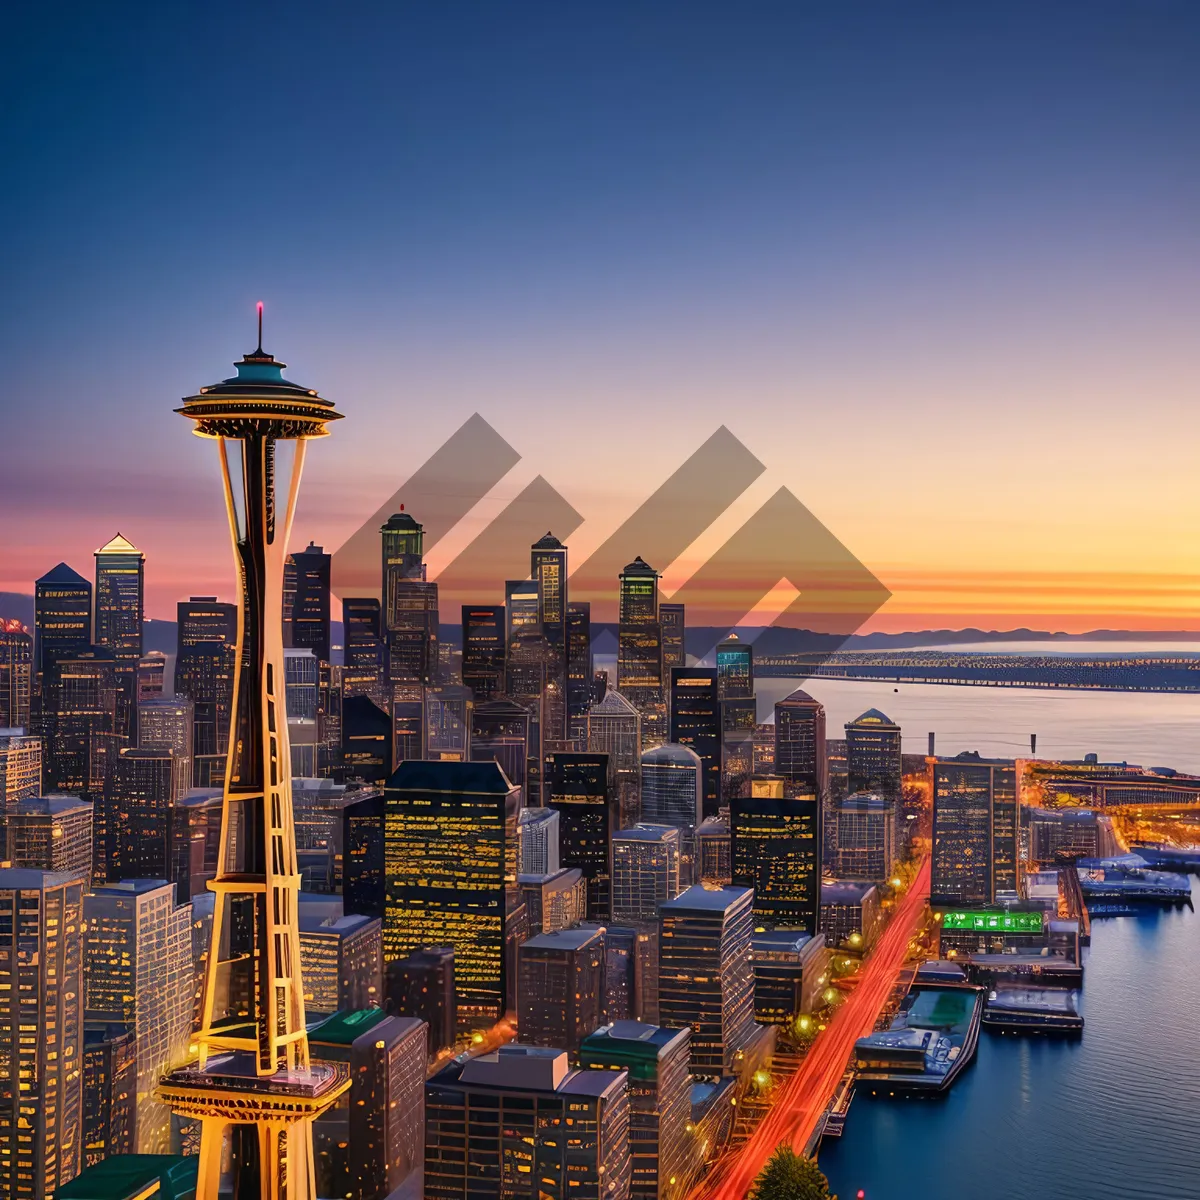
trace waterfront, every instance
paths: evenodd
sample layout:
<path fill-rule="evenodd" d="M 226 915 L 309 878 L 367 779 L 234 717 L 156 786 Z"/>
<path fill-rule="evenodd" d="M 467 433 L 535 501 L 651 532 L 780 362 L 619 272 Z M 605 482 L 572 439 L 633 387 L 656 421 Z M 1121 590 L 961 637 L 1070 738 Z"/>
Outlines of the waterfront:
<path fill-rule="evenodd" d="M 1030 1196 L 1049 1200 L 1120 1195 L 1128 1200 L 1194 1200 L 1198 1193 L 1195 1148 L 1200 1142 L 1200 1025 L 1195 1020 L 1195 998 L 1200 990 L 1200 916 L 1187 909 L 1167 909 L 1138 916 L 1095 921 L 1082 1003 L 1087 1025 L 1080 1040 L 981 1034 L 976 1060 L 945 1099 L 934 1101 L 883 1100 L 860 1095 L 853 1102 L 842 1139 L 827 1142 L 819 1157 L 833 1192 L 848 1200 L 863 1188 L 868 1200 L 993 1200 Z"/>

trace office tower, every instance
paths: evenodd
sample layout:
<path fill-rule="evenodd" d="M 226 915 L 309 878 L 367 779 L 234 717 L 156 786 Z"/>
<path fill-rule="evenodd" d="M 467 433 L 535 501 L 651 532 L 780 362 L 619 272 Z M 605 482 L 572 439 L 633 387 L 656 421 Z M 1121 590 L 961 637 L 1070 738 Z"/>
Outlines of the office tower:
<path fill-rule="evenodd" d="M 423 556 L 423 527 L 402 509 L 381 526 L 383 601 L 383 632 L 387 649 L 388 679 L 433 682 L 436 676 L 438 632 L 438 589 L 436 583 L 427 582 Z"/>
<path fill-rule="evenodd" d="M 425 757 L 425 684 L 413 681 L 397 681 L 392 684 L 391 708 L 392 724 L 392 762 L 397 764 L 407 759 L 420 759 Z"/>
<path fill-rule="evenodd" d="M 187 789 L 177 800 L 170 814 L 170 855 L 166 878 L 176 886 L 177 899 L 181 902 L 211 896 L 206 884 L 217 875 L 223 795 L 220 788 Z"/>
<path fill-rule="evenodd" d="M 608 755 L 611 785 L 617 797 L 621 826 L 634 825 L 640 817 L 640 800 L 642 733 L 641 715 L 626 697 L 615 691 L 609 691 L 586 711 L 585 724 L 587 751 L 592 754 L 601 753 Z"/>
<path fill-rule="evenodd" d="M 634 1021 L 619 1021 L 602 1027 L 585 1037 L 578 1054 L 581 1067 L 627 1071 L 630 1116 L 631 1200 L 679 1200 L 687 1194 L 693 1182 L 694 1160 L 691 1117 L 690 1030 L 670 1029 Z"/>
<path fill-rule="evenodd" d="M 579 868 L 563 868 L 552 873 L 541 874 L 523 873 L 518 875 L 518 887 L 525 909 L 531 935 L 553 932 L 575 926 L 587 917 L 586 894 L 586 882 Z"/>
<path fill-rule="evenodd" d="M 384 858 L 384 820 L 385 802 L 382 795 L 370 795 L 343 808 L 343 899 L 345 912 L 383 918 L 385 909 Z"/>
<path fill-rule="evenodd" d="M 703 816 L 715 815 L 720 805 L 720 778 L 722 733 L 717 671 L 709 668 L 687 667 L 673 669 L 670 684 L 670 742 L 691 748 L 700 759 L 702 766 Z"/>
<path fill-rule="evenodd" d="M 0 729 L 0 814 L 6 838 L 12 815 L 23 800 L 41 795 L 42 790 L 42 742 L 40 738 L 11 732 L 5 728 Z"/>
<path fill-rule="evenodd" d="M 594 918 L 605 919 L 610 915 L 611 861 L 611 836 L 620 826 L 616 798 L 610 786 L 609 761 L 605 754 L 564 752 L 547 754 L 545 761 L 547 806 L 560 814 L 559 849 L 561 866 L 581 868 L 587 884 L 587 909 Z"/>
<path fill-rule="evenodd" d="M 311 778 L 316 776 L 317 721 L 319 706 L 319 663 L 311 649 L 284 649 L 284 675 L 289 742 L 291 747 L 291 773 L 293 777 Z"/>
<path fill-rule="evenodd" d="M 567 668 L 566 701 L 568 724 L 567 736 L 575 736 L 571 726 L 583 718 L 591 701 L 594 670 L 594 662 L 591 642 L 590 601 L 571 601 L 567 607 Z"/>
<path fill-rule="evenodd" d="M 354 914 L 331 918 L 319 913 L 309 914 L 301 904 L 299 912 L 301 968 L 306 1013 L 329 1016 L 339 1011 L 381 1007 L 383 1000 L 382 924 L 380 919 Z"/>
<path fill-rule="evenodd" d="M 151 651 L 140 658 L 137 665 L 135 679 L 135 699 L 139 706 L 145 701 L 163 697 L 165 690 L 165 673 L 168 655 L 160 651 Z"/>
<path fill-rule="evenodd" d="M 811 794 L 821 798 L 827 793 L 827 768 L 825 748 L 825 712 L 823 706 L 804 691 L 798 689 L 775 704 L 775 738 L 773 774 L 785 780 L 785 793 Z"/>
<path fill-rule="evenodd" d="M 661 602 L 659 606 L 659 618 L 661 629 L 663 656 L 663 678 L 669 681 L 671 669 L 687 666 L 685 640 L 685 608 L 684 604 Z"/>
<path fill-rule="evenodd" d="M 182 768 L 189 783 L 191 779 L 191 765 L 194 748 L 195 718 L 194 703 L 187 697 L 165 697 L 160 695 L 143 700 L 138 708 L 138 748 L 145 750 L 171 750 L 180 764 L 187 764 Z"/>
<path fill-rule="evenodd" d="M 469 753 L 470 731 L 474 702 L 470 689 L 460 684 L 447 683 L 425 689 L 425 757 L 455 761 L 467 761 Z"/>
<path fill-rule="evenodd" d="M 518 950 L 518 1028 L 523 1043 L 566 1049 L 574 1059 L 584 1037 L 603 1023 L 605 991 L 604 928 L 586 929 L 575 927 L 537 935 L 524 942 Z"/>
<path fill-rule="evenodd" d="M 531 546 L 530 580 L 538 587 L 539 623 L 548 641 L 558 652 L 565 668 L 567 649 L 568 572 L 567 547 L 551 533 L 547 533 Z"/>
<path fill-rule="evenodd" d="M 837 947 L 847 943 L 864 950 L 872 946 L 879 927 L 879 898 L 876 886 L 866 881 L 833 880 L 823 883 L 821 891 L 820 929 L 828 945 Z"/>
<path fill-rule="evenodd" d="M 472 690 L 477 703 L 491 699 L 504 691 L 506 650 L 505 611 L 504 606 L 462 605 L 462 680 L 464 685 Z"/>
<path fill-rule="evenodd" d="M 630 829 L 618 831 L 612 837 L 612 920 L 636 925 L 657 923 L 659 905 L 680 893 L 680 831 L 672 826 L 642 823 Z"/>
<path fill-rule="evenodd" d="M 318 774 L 324 777 L 330 777 L 340 769 L 340 761 L 342 730 L 343 666 L 320 661 L 318 665 L 317 760 Z"/>
<path fill-rule="evenodd" d="M 732 879 L 731 846 L 731 832 L 728 818 L 723 815 L 705 820 L 696 830 L 696 864 L 697 882 L 715 886 L 728 886 Z"/>
<path fill-rule="evenodd" d="M 637 708 L 643 719 L 642 734 L 648 746 L 666 740 L 666 731 L 662 637 L 658 606 L 658 573 L 639 557 L 624 568 L 619 578 L 619 604 L 617 689 Z"/>
<path fill-rule="evenodd" d="M 367 696 L 382 708 L 386 702 L 387 690 L 385 682 L 386 652 L 382 631 L 382 618 L 380 602 L 372 597 L 350 597 L 342 600 L 344 639 L 342 690 L 344 700 L 356 696 Z"/>
<path fill-rule="evenodd" d="M 93 643 L 111 650 L 119 661 L 130 664 L 131 671 L 136 672 L 136 665 L 143 653 L 144 588 L 144 554 L 118 532 L 114 538 L 95 552 L 95 610 Z"/>
<path fill-rule="evenodd" d="M 829 958 L 824 934 L 808 934 L 793 928 L 754 932 L 751 943 L 751 960 L 753 971 L 755 1021 L 763 1025 L 789 1026 L 797 1015 L 810 1013 L 822 1004 L 821 993 L 829 978 Z"/>
<path fill-rule="evenodd" d="M 283 365 L 261 350 L 261 307 L 259 347 L 237 364 L 237 375 L 185 399 L 181 413 L 195 422 L 197 433 L 217 439 L 240 583 L 236 678 L 219 870 L 210 886 L 217 893 L 196 1061 L 164 1078 L 159 1094 L 181 1116 L 202 1122 L 196 1200 L 217 1200 L 226 1132 L 231 1134 L 236 1171 L 234 1198 L 279 1196 L 281 1200 L 313 1200 L 311 1121 L 349 1085 L 343 1071 L 309 1063 L 295 906 L 299 883 L 292 818 L 287 722 L 282 707 L 284 683 L 282 620 L 283 570 L 307 439 L 325 433 L 327 423 L 339 417 L 327 400 L 282 378 Z"/>
<path fill-rule="evenodd" d="M 533 719 L 528 709 L 512 700 L 502 697 L 475 705 L 472 713 L 470 741 L 470 761 L 479 763 L 496 762 L 513 785 L 525 791 L 530 753 Z M 531 801 L 538 799 L 526 793 L 526 798 Z"/>
<path fill-rule="evenodd" d="M 958 907 L 991 903 L 999 893 L 1016 891 L 1016 865 L 1019 854 L 1019 838 L 1015 764 L 1012 760 L 984 759 L 976 752 L 964 752 L 951 759 L 928 759 L 932 775 L 933 831 L 931 903 Z"/>
<path fill-rule="evenodd" d="M 519 634 L 526 631 L 538 631 L 540 627 L 541 600 L 536 581 L 529 579 L 505 581 L 505 639 L 506 647 L 510 648 Z"/>
<path fill-rule="evenodd" d="M 741 640 L 736 632 L 732 632 L 726 639 L 718 644 L 716 652 L 716 666 L 719 695 L 721 699 L 747 698 L 754 695 L 753 650 L 751 644 Z"/>
<path fill-rule="evenodd" d="M 0 729 L 26 728 L 30 727 L 33 668 L 33 641 L 26 627 L 18 621 L 0 618 Z"/>
<path fill-rule="evenodd" d="M 193 597 L 177 605 L 177 651 L 174 682 L 175 697 L 190 697 L 194 706 L 193 767 L 193 786 L 223 786 L 232 711 L 237 624 L 237 605 L 219 601 L 214 597 Z"/>
<path fill-rule="evenodd" d="M 518 867 L 521 874 L 543 876 L 555 874 L 560 868 L 560 816 L 557 808 L 525 807 L 520 812 L 518 822 L 519 850 Z"/>
<path fill-rule="evenodd" d="M 505 947 L 506 895 L 516 887 L 516 836 L 519 793 L 496 764 L 410 761 L 400 764 L 386 785 L 384 954 L 389 962 L 428 946 L 449 945 L 454 948 L 459 1028 L 488 1026 L 504 1013 L 506 992 Z"/>
<path fill-rule="evenodd" d="M 173 886 L 160 878 L 129 880 L 95 887 L 84 899 L 86 1012 L 87 1020 L 127 1024 L 134 1032 L 137 1063 L 134 1148 L 137 1153 L 166 1153 L 170 1147 L 170 1112 L 154 1095 L 162 1073 L 185 1057 L 192 1023 L 193 982 L 191 904 L 177 904 Z"/>
<path fill-rule="evenodd" d="M 407 957 L 389 962 L 385 972 L 385 1007 L 389 1013 L 418 1018 L 426 1024 L 428 1031 L 428 1054 L 433 1059 L 442 1049 L 454 1045 L 456 1030 L 456 1002 L 453 947 L 437 946 L 417 950 Z"/>
<path fill-rule="evenodd" d="M 90 882 L 93 857 L 93 803 L 67 796 L 36 796 L 22 799 L 8 816 L 8 856 L 14 867 L 77 875 Z"/>
<path fill-rule="evenodd" d="M 187 788 L 181 764 L 170 750 L 124 749 L 111 761 L 101 804 L 102 820 L 97 823 L 99 844 L 94 861 L 94 876 L 98 881 L 107 882 L 135 879 L 168 879 L 175 804 Z"/>
<path fill-rule="evenodd" d="M 35 630 L 36 636 L 34 664 L 36 675 L 44 675 L 51 664 L 61 655 L 74 655 L 87 649 L 92 642 L 91 627 L 92 588 L 88 581 L 64 563 L 60 563 L 35 582 Z"/>
<path fill-rule="evenodd" d="M 325 553 L 322 547 L 310 542 L 305 550 L 288 555 L 284 565 L 283 611 L 284 645 L 289 648 L 310 649 L 320 662 L 331 663 L 330 575 L 331 555 Z"/>
<path fill-rule="evenodd" d="M 877 880 L 889 879 L 896 860 L 895 831 L 895 809 L 893 803 L 878 794 L 855 793 L 837 803 L 837 876 L 848 879 Z"/>
<path fill-rule="evenodd" d="M 641 814 L 644 821 L 655 824 L 666 824 L 691 834 L 703 819 L 703 767 L 700 757 L 691 747 L 674 743 L 667 743 L 641 754 Z"/>
<path fill-rule="evenodd" d="M 0 1060 L 3 1064 L 0 1092 L 0 1196 L 43 1200 L 80 1171 L 82 1160 L 82 1108 L 84 881 L 80 876 L 14 868 L 0 868 Z"/>
<path fill-rule="evenodd" d="M 366 783 L 382 783 L 392 774 L 393 734 L 391 717 L 364 694 L 344 698 L 342 710 L 342 769 L 346 779 L 360 779 Z"/>
<path fill-rule="evenodd" d="M 524 1200 L 627 1200 L 630 1180 L 629 1109 L 626 1071 L 571 1069 L 566 1051 L 511 1043 L 487 1054 L 448 1065 L 426 1083 L 425 1200 L 473 1200 L 478 1196 L 501 1196 Z"/>
<path fill-rule="evenodd" d="M 834 802 L 850 794 L 849 783 L 847 744 L 846 739 L 826 738 L 826 752 L 827 774 L 830 800 Z"/>
<path fill-rule="evenodd" d="M 723 803 L 727 804 L 749 792 L 751 779 L 754 774 L 754 752 L 757 704 L 754 695 L 729 698 L 720 699 L 721 731 L 720 794 Z"/>
<path fill-rule="evenodd" d="M 103 1021 L 84 1021 L 82 1068 L 82 1117 L 83 1167 L 90 1167 L 108 1157 L 133 1154 L 134 1150 L 135 1108 L 137 1081 L 137 1062 L 134 1032 L 128 1025 Z"/>
<path fill-rule="evenodd" d="M 102 782 L 98 779 L 96 752 L 98 740 L 115 737 L 126 744 L 118 728 L 121 692 L 116 661 L 111 652 L 99 647 L 71 653 L 59 651 L 43 676 L 41 696 L 41 728 L 43 732 L 45 781 L 49 790 L 73 794 L 89 793 Z"/>
<path fill-rule="evenodd" d="M 821 806 L 813 795 L 783 795 L 784 788 L 755 781 L 751 796 L 735 801 L 731 808 L 731 872 L 733 885 L 752 888 L 755 925 L 797 927 L 811 934 L 817 932 L 820 900 L 819 890 L 822 871 L 821 836 Z"/>
<path fill-rule="evenodd" d="M 770 776 L 774 775 L 776 725 L 772 722 L 756 723 L 753 733 L 753 776 Z"/>
<path fill-rule="evenodd" d="M 870 709 L 845 725 L 848 786 L 850 793 L 867 792 L 877 794 L 897 805 L 902 800 L 902 772 L 901 729 L 878 709 Z"/>
<path fill-rule="evenodd" d="M 753 979 L 750 958 L 752 927 L 752 892 L 745 887 L 709 888 L 695 885 L 660 907 L 659 1021 L 670 1028 L 689 1026 L 693 1032 L 691 1070 L 696 1074 L 732 1075 L 738 1055 L 754 1037 Z"/>
<path fill-rule="evenodd" d="M 509 698 L 529 709 L 533 717 L 532 728 L 536 728 L 537 734 L 530 747 L 530 768 L 532 773 L 539 762 L 541 749 L 548 743 L 561 744 L 565 727 L 565 678 L 558 651 L 537 628 L 525 628 L 518 631 L 509 645 L 506 667 L 506 691 Z"/>

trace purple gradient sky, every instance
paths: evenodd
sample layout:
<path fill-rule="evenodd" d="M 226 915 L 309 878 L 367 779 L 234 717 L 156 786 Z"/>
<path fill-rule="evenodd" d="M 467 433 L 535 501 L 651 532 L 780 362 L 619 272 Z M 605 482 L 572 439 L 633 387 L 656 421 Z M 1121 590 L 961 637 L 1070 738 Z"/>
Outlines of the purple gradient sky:
<path fill-rule="evenodd" d="M 722 422 L 768 465 L 767 490 L 787 484 L 895 593 L 873 627 L 967 624 L 1200 628 L 1194 454 L 1200 361 L 1200 8 L 1168 2 L 728 8 L 704 5 L 567 9 L 547 4 L 350 7 L 163 6 L 120 12 L 65 5 L 11 16 L 0 81 L 7 183 L 0 196 L 2 399 L 0 589 L 24 591 L 60 558 L 89 574 L 91 551 L 119 529 L 147 552 L 150 615 L 171 617 L 177 597 L 232 588 L 214 453 L 170 409 L 252 345 L 253 302 L 267 302 L 267 342 L 296 379 L 335 399 L 349 418 L 312 450 L 296 537 L 334 547 L 475 410 L 524 454 L 504 496 L 539 470 L 587 517 L 571 552 L 590 549 Z"/>

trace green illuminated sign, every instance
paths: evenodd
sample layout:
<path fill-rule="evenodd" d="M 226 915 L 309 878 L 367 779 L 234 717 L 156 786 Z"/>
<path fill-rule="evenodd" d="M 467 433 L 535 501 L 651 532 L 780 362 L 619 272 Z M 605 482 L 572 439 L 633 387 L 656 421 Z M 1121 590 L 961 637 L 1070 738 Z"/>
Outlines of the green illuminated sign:
<path fill-rule="evenodd" d="M 948 912 L 943 915 L 942 922 L 943 929 L 991 932 L 1042 933 L 1043 919 L 1041 912 L 985 911 Z"/>

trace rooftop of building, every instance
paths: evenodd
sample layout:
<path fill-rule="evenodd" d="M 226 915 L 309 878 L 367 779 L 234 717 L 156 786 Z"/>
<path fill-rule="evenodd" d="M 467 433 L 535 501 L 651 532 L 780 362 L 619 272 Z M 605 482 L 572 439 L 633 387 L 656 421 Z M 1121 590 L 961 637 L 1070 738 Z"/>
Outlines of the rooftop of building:
<path fill-rule="evenodd" d="M 874 793 L 858 792 L 844 797 L 839 803 L 839 808 L 844 811 L 863 812 L 891 812 L 892 804 L 879 794 Z"/>
<path fill-rule="evenodd" d="M 847 728 L 854 726 L 866 726 L 898 728 L 887 715 L 875 708 L 870 708 L 851 721 L 847 723 Z"/>
<path fill-rule="evenodd" d="M 533 806 L 527 806 L 520 811 L 518 818 L 518 825 L 531 825 L 560 819 L 558 811 L 549 807 Z"/>
<path fill-rule="evenodd" d="M 775 708 L 783 706 L 822 708 L 822 704 L 803 689 L 796 689 L 776 703 Z"/>
<path fill-rule="evenodd" d="M 90 588 L 89 582 L 72 568 L 64 562 L 60 562 L 36 581 L 37 584 L 83 585 Z"/>
<path fill-rule="evenodd" d="M 24 814 L 58 816 L 77 811 L 92 811 L 93 803 L 74 796 L 53 794 L 49 795 L 23 798 L 18 802 L 17 811 Z"/>
<path fill-rule="evenodd" d="M 562 868 L 558 871 L 550 874 L 522 874 L 517 876 L 518 886 L 531 886 L 550 887 L 556 890 L 567 890 L 577 885 L 582 878 L 582 870 L 578 868 Z"/>
<path fill-rule="evenodd" d="M 673 826 L 644 822 L 640 822 L 635 826 L 615 832 L 612 836 L 612 841 L 656 843 L 667 841 L 678 837 L 679 830 Z"/>
<path fill-rule="evenodd" d="M 729 836 L 730 832 L 729 820 L 727 816 L 715 815 L 707 818 L 696 828 L 697 835 L 718 835 Z"/>
<path fill-rule="evenodd" d="M 841 880 L 823 881 L 821 885 L 821 904 L 859 904 L 871 893 L 875 891 L 875 884 L 869 881 Z"/>
<path fill-rule="evenodd" d="M 584 1039 L 585 1045 L 603 1042 L 607 1044 L 621 1043 L 633 1046 L 653 1047 L 657 1051 L 688 1035 L 687 1029 L 666 1027 L 632 1020 L 619 1020 L 599 1027 Z"/>
<path fill-rule="evenodd" d="M 749 903 L 753 893 L 752 889 L 732 886 L 712 887 L 700 884 L 689 887 L 678 896 L 661 904 L 660 910 L 664 912 L 684 912 L 713 913 L 724 912 L 742 903 Z"/>
<path fill-rule="evenodd" d="M 604 925 L 597 928 L 584 928 L 577 926 L 552 932 L 542 933 L 530 938 L 524 942 L 522 948 L 543 950 L 576 951 L 603 940 Z"/>
<path fill-rule="evenodd" d="M 377 1007 L 357 1010 L 342 1010 L 307 1028 L 310 1042 L 347 1046 L 388 1019 L 388 1015 Z M 418 1018 L 408 1017 L 393 1018 L 413 1025 L 422 1023 Z"/>
<path fill-rule="evenodd" d="M 314 910 L 314 906 L 302 906 L 297 905 L 297 921 L 301 933 L 320 933 L 344 937 L 360 932 L 373 923 L 381 926 L 381 919 L 360 914 L 327 915 Z"/>
<path fill-rule="evenodd" d="M 624 575 L 651 575 L 657 577 L 658 573 L 639 555 L 630 563 L 625 566 L 620 574 Z"/>
<path fill-rule="evenodd" d="M 92 1166 L 84 1169 L 72 1180 L 59 1186 L 55 1193 L 55 1200 L 138 1200 L 152 1194 L 163 1200 L 183 1200 L 194 1196 L 199 1162 L 198 1157 L 150 1154 L 117 1154 L 104 1159 Z"/>
<path fill-rule="evenodd" d="M 667 765 L 677 767 L 687 767 L 699 770 L 701 766 L 701 759 L 691 747 L 676 743 L 665 743 L 645 751 L 641 756 L 641 766 Z"/>
<path fill-rule="evenodd" d="M 531 546 L 531 550 L 565 550 L 566 546 L 556 537 L 549 530 L 546 534 Z"/>
<path fill-rule="evenodd" d="M 206 807 L 210 806 L 215 807 L 223 804 L 223 788 L 192 788 L 185 792 L 176 802 L 177 807 L 193 808 Z"/>
<path fill-rule="evenodd" d="M 460 762 L 433 760 L 405 760 L 396 769 L 386 783 L 387 791 L 433 792 L 447 794 L 473 794 L 506 795 L 514 789 L 497 762 L 493 760 L 486 762 Z"/>
<path fill-rule="evenodd" d="M 102 884 L 95 884 L 92 889 L 93 894 L 100 896 L 108 894 L 141 895 L 164 888 L 173 886 L 168 880 L 147 878 L 123 880 Z"/>
<path fill-rule="evenodd" d="M 628 699 L 619 692 L 610 688 L 599 702 L 591 706 L 588 710 L 588 716 L 618 716 L 634 718 L 638 717 L 637 710 Z"/>
<path fill-rule="evenodd" d="M 392 514 L 380 528 L 380 532 L 422 532 L 423 528 L 410 513 L 404 511 L 402 507 L 400 512 Z"/>
<path fill-rule="evenodd" d="M 802 929 L 788 928 L 756 930 L 752 936 L 752 950 L 767 953 L 790 953 L 803 954 L 824 944 L 824 935 L 813 935 Z"/>
<path fill-rule="evenodd" d="M 97 556 L 105 554 L 121 555 L 136 554 L 144 557 L 143 553 L 119 532 L 107 543 L 94 552 Z"/>

